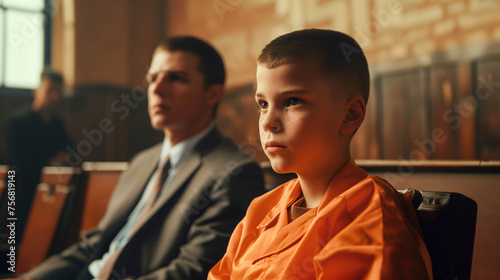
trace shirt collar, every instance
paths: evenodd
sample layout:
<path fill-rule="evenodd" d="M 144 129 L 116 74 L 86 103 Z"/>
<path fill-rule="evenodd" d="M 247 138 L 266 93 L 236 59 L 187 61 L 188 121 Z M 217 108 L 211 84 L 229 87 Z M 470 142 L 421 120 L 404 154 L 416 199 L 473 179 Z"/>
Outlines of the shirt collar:
<path fill-rule="evenodd" d="M 330 183 L 329 186 L 320 203 L 316 209 L 311 211 L 320 211 L 329 204 L 332 200 L 340 195 L 354 185 L 368 176 L 368 174 L 362 169 L 357 166 L 352 158 L 337 172 L 337 173 Z M 266 227 L 278 218 L 281 213 L 286 213 L 286 209 L 292 205 L 300 195 L 301 193 L 300 183 L 298 179 L 294 179 L 286 183 L 285 189 L 279 203 L 278 203 L 270 210 L 266 216 L 258 226 L 258 228 Z M 285 209 L 282 209 L 284 205 Z"/>
<path fill-rule="evenodd" d="M 361 168 L 357 166 L 352 157 L 338 172 L 332 180 L 329 185 L 318 207 L 318 211 L 319 211 L 326 207 L 331 201 L 345 192 L 367 177 L 368 175 L 366 171 Z"/>
<path fill-rule="evenodd" d="M 280 188 L 283 188 L 282 194 L 280 199 L 278 203 L 269 211 L 262 221 L 256 228 L 261 228 L 266 227 L 273 223 L 278 219 L 281 212 L 286 213 L 287 209 L 297 198 L 301 193 L 300 183 L 299 183 L 298 179 L 293 179 L 283 184 Z"/>
<path fill-rule="evenodd" d="M 161 164 L 167 156 L 170 156 L 170 163 L 172 168 L 176 168 L 178 166 L 182 159 L 188 157 L 193 150 L 194 146 L 215 127 L 215 123 L 213 122 L 203 130 L 197 134 L 180 142 L 173 147 L 171 147 L 170 141 L 166 138 L 164 138 L 162 148 L 159 159 L 159 164 Z"/>

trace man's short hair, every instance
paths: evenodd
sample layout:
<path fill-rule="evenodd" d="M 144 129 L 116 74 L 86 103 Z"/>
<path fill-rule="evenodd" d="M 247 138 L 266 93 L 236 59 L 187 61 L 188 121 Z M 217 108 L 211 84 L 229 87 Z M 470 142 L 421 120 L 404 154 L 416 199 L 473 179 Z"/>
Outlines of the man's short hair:
<path fill-rule="evenodd" d="M 216 84 L 224 84 L 225 80 L 225 70 L 223 61 L 220 55 L 211 45 L 200 39 L 189 36 L 178 36 L 176 37 L 166 38 L 157 46 L 156 51 L 160 49 L 172 52 L 175 51 L 181 51 L 191 53 L 195 55 L 199 58 L 200 64 L 198 70 L 201 72 L 205 79 L 205 85 L 208 89 L 208 86 Z"/>
<path fill-rule="evenodd" d="M 56 71 L 49 67 L 45 67 L 47 68 L 44 68 L 41 74 L 41 79 L 46 79 L 52 82 L 57 83 L 63 84 L 64 80 L 62 74 Z"/>
<path fill-rule="evenodd" d="M 346 97 L 362 96 L 366 104 L 368 100 L 370 85 L 370 80 L 367 60 L 358 43 L 350 36 L 340 32 L 331 30 L 311 29 L 305 29 L 282 35 L 276 38 L 264 47 L 258 59 L 259 64 L 269 68 L 273 68 L 283 64 L 308 61 L 315 61 L 320 67 L 320 71 L 323 71 L 332 86 L 345 92 Z"/>

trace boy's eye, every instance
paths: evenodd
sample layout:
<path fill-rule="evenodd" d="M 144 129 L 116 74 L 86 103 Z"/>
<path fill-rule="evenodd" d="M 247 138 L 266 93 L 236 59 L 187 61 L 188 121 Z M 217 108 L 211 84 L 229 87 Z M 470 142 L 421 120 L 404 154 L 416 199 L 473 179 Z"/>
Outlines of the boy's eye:
<path fill-rule="evenodd" d="M 262 109 L 266 109 L 268 105 L 268 103 L 266 101 L 262 100 L 258 100 L 257 103 L 258 107 L 262 110 Z"/>
<path fill-rule="evenodd" d="M 297 98 L 289 98 L 287 102 L 287 106 L 295 106 L 299 104 L 300 104 L 301 100 Z"/>

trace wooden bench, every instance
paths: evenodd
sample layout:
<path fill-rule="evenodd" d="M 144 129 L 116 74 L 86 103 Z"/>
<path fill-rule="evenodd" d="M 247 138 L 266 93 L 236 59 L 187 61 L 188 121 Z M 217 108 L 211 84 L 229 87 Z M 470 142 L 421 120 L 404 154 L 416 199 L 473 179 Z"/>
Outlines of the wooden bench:
<path fill-rule="evenodd" d="M 22 241 L 18 249 L 17 273 L 22 273 L 31 269 L 39 264 L 50 255 L 59 252 L 77 240 L 81 213 L 82 193 L 81 182 L 82 178 L 80 169 L 68 167 L 45 167 L 42 171 L 41 181 L 37 187 L 26 226 Z"/>
<path fill-rule="evenodd" d="M 81 233 L 96 227 L 98 223 L 105 213 L 109 201 L 121 174 L 127 167 L 127 162 L 85 162 L 82 166 L 87 179 L 86 188 L 85 201 L 83 206 L 82 221 L 80 229 Z"/>

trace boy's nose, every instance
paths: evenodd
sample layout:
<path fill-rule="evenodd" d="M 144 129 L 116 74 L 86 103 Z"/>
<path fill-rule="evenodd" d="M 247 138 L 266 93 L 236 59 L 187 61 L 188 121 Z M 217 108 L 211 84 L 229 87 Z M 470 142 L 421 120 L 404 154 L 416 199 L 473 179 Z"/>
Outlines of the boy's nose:
<path fill-rule="evenodd" d="M 282 130 L 282 126 L 281 121 L 279 117 L 274 111 L 275 110 L 267 110 L 269 111 L 264 114 L 261 113 L 260 119 L 261 117 L 261 126 L 263 130 L 263 131 L 268 132 L 276 133 L 281 131 Z"/>

